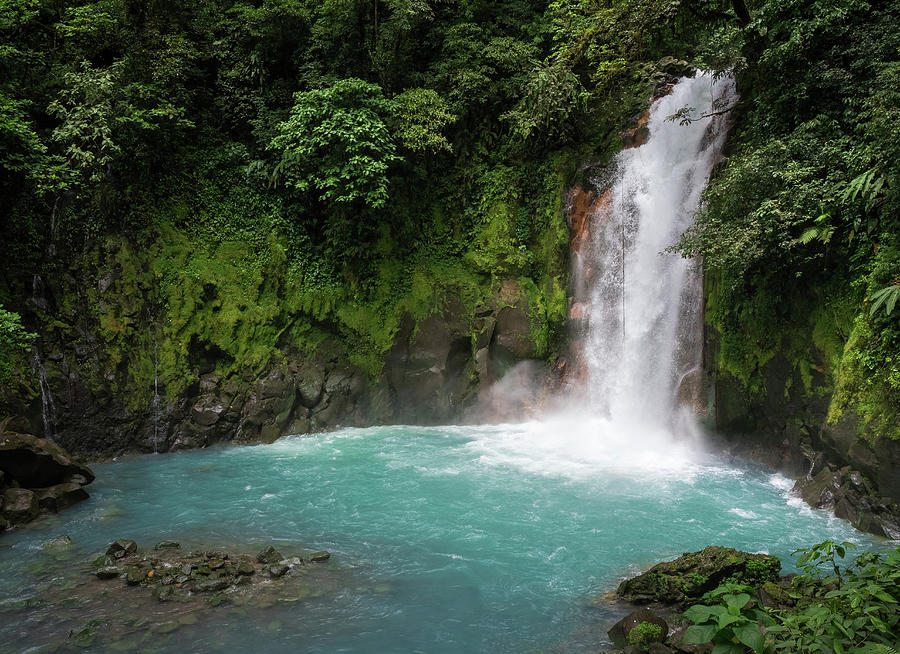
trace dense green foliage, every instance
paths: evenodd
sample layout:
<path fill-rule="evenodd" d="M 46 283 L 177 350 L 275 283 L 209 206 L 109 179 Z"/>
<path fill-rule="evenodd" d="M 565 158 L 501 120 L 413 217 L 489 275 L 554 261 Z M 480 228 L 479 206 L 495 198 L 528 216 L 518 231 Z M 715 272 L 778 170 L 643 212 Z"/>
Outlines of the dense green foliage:
<path fill-rule="evenodd" d="M 782 389 L 766 387 L 765 364 L 778 353 L 784 353 L 803 380 L 806 393 L 835 392 L 829 419 L 836 422 L 849 408 L 859 415 L 867 432 L 900 436 L 900 367 L 900 314 L 894 310 L 900 266 L 900 166 L 897 154 L 900 33 L 895 29 L 900 13 L 898 2 L 826 1 L 812 2 L 763 2 L 754 8 L 752 24 L 726 41 L 741 44 L 740 57 L 735 57 L 743 94 L 727 163 L 707 192 L 707 206 L 680 245 L 684 251 L 702 254 L 711 274 L 709 319 L 722 335 L 719 366 L 757 392 L 779 393 Z"/>
<path fill-rule="evenodd" d="M 742 95 L 729 156 L 707 193 L 706 207 L 679 247 L 704 256 L 708 272 L 708 317 L 722 337 L 717 366 L 752 392 L 795 393 L 799 388 L 767 389 L 766 364 L 782 352 L 795 370 L 805 393 L 834 393 L 829 419 L 858 414 L 867 433 L 897 436 L 900 423 L 898 181 L 899 6 L 893 1 L 659 0 L 566 1 L 487 0 L 216 0 L 210 3 L 176 2 L 5 0 L 0 6 L 0 198 L 7 246 L 0 299 L 37 332 L 96 347 L 74 324 L 88 312 L 96 319 L 105 361 L 129 363 L 114 384 L 145 399 L 150 378 L 161 374 L 167 390 L 184 388 L 207 358 L 229 372 L 260 369 L 279 349 L 309 347 L 336 335 L 363 369 L 375 374 L 405 312 L 420 320 L 438 309 L 446 291 L 457 293 L 474 309 L 504 279 L 516 279 L 529 296 L 536 349 L 545 357 L 564 346 L 567 235 L 561 212 L 561 190 L 577 181 L 585 161 L 602 162 L 620 147 L 618 132 L 636 117 L 664 70 L 683 71 L 676 59 L 737 74 Z M 27 300 L 35 273 L 49 281 L 56 295 L 50 315 Z M 689 107 L 682 119 L 710 111 Z M 79 270 L 75 285 L 63 272 Z"/>
<path fill-rule="evenodd" d="M 0 305 L 0 388 L 8 387 L 14 380 L 17 371 L 23 367 L 23 355 L 28 351 L 31 341 L 36 335 L 27 332 L 22 326 L 20 315 L 3 309 Z"/>
<path fill-rule="evenodd" d="M 625 0 L 610 3 L 461 0 L 216 0 L 212 3 L 176 2 L 5 0 L 0 7 L 0 138 L 5 174 L 0 182 L 0 205 L 7 239 L 0 298 L 46 338 L 98 353 L 93 382 L 126 395 L 135 408 L 147 402 L 157 376 L 171 395 L 187 387 L 212 361 L 222 374 L 259 370 L 280 350 L 309 347 L 336 336 L 353 362 L 375 375 L 405 312 L 418 321 L 437 310 L 448 293 L 458 295 L 472 312 L 505 279 L 515 279 L 528 297 L 536 352 L 549 357 L 563 345 L 567 276 L 562 194 L 586 159 L 608 157 L 620 146 L 616 134 L 640 112 L 661 74 L 654 62 L 667 55 L 696 58 L 704 50 L 678 34 L 715 33 L 723 18 L 692 18 L 694 10 L 727 10 L 728 3 Z M 48 280 L 50 304 L 28 302 L 35 273 Z"/>
<path fill-rule="evenodd" d="M 802 654 L 809 652 L 872 654 L 890 653 L 900 646 L 900 613 L 897 599 L 900 595 L 900 548 L 884 553 L 863 553 L 850 565 L 843 567 L 840 562 L 852 544 L 826 541 L 807 549 L 799 550 L 798 564 L 804 572 L 793 579 L 793 589 L 785 595 L 783 608 L 763 607 L 753 597 L 754 589 L 749 586 L 731 583 L 723 585 L 704 596 L 705 603 L 690 607 L 683 615 L 693 623 L 685 632 L 685 641 L 691 643 L 714 643 L 713 652 L 720 654 L 769 654 L 779 651 Z"/>

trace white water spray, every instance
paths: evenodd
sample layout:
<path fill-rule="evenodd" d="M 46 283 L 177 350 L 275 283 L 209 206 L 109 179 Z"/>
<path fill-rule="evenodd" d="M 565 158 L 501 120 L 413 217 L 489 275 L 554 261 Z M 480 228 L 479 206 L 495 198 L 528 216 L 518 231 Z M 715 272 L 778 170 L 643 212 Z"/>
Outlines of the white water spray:
<path fill-rule="evenodd" d="M 583 280 L 586 320 L 586 341 L 584 349 L 587 400 L 590 412 L 630 431 L 683 435 L 694 430 L 693 412 L 702 401 L 702 279 L 699 261 L 666 251 L 690 225 L 713 166 L 719 158 L 727 130 L 726 116 L 715 116 L 685 125 L 665 119 L 686 105 L 702 110 L 724 100 L 730 104 L 735 92 L 733 80 L 700 73 L 694 78 L 681 80 L 668 95 L 653 103 L 647 125 L 650 135 L 647 144 L 620 152 L 610 198 L 590 219 L 591 233 L 589 244 L 581 258 L 588 271 L 575 271 L 575 278 Z"/>

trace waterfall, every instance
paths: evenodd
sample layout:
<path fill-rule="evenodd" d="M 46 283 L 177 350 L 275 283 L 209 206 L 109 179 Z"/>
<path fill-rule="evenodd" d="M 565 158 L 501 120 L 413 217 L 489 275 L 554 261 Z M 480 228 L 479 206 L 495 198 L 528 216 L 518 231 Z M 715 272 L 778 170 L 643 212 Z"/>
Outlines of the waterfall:
<path fill-rule="evenodd" d="M 48 381 L 46 369 L 43 363 L 38 346 L 36 344 L 33 348 L 32 367 L 38 378 L 42 404 L 41 413 L 44 438 L 54 439 L 56 434 L 56 408 Z"/>
<path fill-rule="evenodd" d="M 32 368 L 38 379 L 42 405 L 41 412 L 44 438 L 54 439 L 56 435 L 56 409 L 49 383 L 46 368 L 44 364 L 39 345 L 36 342 L 33 346 Z M 47 298 L 45 285 L 41 275 L 35 274 L 32 279 L 32 303 L 38 310 L 44 313 L 50 313 L 51 309 L 50 304 Z"/>
<path fill-rule="evenodd" d="M 617 157 L 615 174 L 607 198 L 597 204 L 588 219 L 590 232 L 582 252 L 577 255 L 574 274 L 578 317 L 583 330 L 583 378 L 589 411 L 617 425 L 639 425 L 641 432 L 660 430 L 677 434 L 691 428 L 694 421 L 683 405 L 702 403 L 702 276 L 699 261 L 666 251 L 690 225 L 713 166 L 719 160 L 727 129 L 727 116 L 719 115 L 685 124 L 665 119 L 687 105 L 707 112 L 715 101 L 732 103 L 735 93 L 733 80 L 702 73 L 693 78 L 685 78 L 652 105 L 647 123 L 650 139 L 641 146 L 623 150 Z"/>

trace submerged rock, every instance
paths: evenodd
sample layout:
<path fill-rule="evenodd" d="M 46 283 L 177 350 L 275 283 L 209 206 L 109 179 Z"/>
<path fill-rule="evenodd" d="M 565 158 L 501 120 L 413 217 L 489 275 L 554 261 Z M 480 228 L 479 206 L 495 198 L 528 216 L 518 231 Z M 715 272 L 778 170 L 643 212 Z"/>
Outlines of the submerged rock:
<path fill-rule="evenodd" d="M 273 546 L 268 546 L 258 554 L 256 558 L 257 562 L 266 564 L 279 562 L 284 559 L 281 553 L 276 550 Z"/>
<path fill-rule="evenodd" d="M 675 560 L 658 564 L 646 572 L 621 583 L 615 592 L 620 598 L 635 604 L 645 604 L 653 602 L 685 606 L 728 579 L 758 587 L 768 581 L 776 580 L 782 564 L 777 557 L 761 554 L 753 554 L 718 546 L 711 546 L 699 552 L 686 553 Z"/>
<path fill-rule="evenodd" d="M 164 540 L 157 543 L 154 547 L 155 550 L 170 549 L 176 549 L 180 548 L 180 544 L 176 542 Z"/>
<path fill-rule="evenodd" d="M 45 552 L 51 553 L 64 551 L 72 547 L 74 544 L 73 540 L 67 535 L 63 535 L 44 542 L 41 546 L 41 550 Z"/>
<path fill-rule="evenodd" d="M 96 576 L 101 579 L 111 579 L 119 577 L 122 571 L 117 567 L 113 566 L 109 566 L 100 568 L 95 571 Z"/>
<path fill-rule="evenodd" d="M 93 560 L 93 574 L 100 579 L 122 578 L 126 585 L 151 589 L 154 598 L 161 602 L 173 600 L 186 601 L 193 595 L 213 595 L 207 602 L 212 606 L 218 606 L 227 598 L 231 600 L 235 593 L 252 596 L 258 593 L 279 593 L 285 582 L 273 585 L 270 580 L 281 579 L 293 568 L 303 566 L 305 560 L 299 556 L 286 558 L 272 546 L 267 547 L 254 558 L 218 550 L 182 552 L 180 547 L 166 546 L 155 548 L 152 553 L 141 554 L 135 540 L 119 539 L 110 545 L 106 553 Z M 315 591 L 301 587 L 298 593 L 297 585 L 304 584 L 308 575 L 294 575 L 288 583 L 293 597 L 314 597 Z M 329 560 L 330 554 L 325 551 L 318 551 L 305 558 L 320 561 Z M 276 597 L 273 602 L 283 601 L 284 597 Z"/>
<path fill-rule="evenodd" d="M 195 586 L 195 590 L 199 592 L 216 592 L 228 588 L 232 580 L 226 577 L 214 577 L 200 582 Z"/>

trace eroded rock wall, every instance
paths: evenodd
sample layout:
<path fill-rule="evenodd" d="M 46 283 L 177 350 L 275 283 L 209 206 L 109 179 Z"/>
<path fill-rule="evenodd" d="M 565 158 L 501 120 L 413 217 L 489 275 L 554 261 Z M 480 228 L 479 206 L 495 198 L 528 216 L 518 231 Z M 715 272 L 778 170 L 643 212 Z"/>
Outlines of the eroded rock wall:
<path fill-rule="evenodd" d="M 264 365 L 221 373 L 228 355 L 215 346 L 188 347 L 192 363 L 185 386 L 176 393 L 168 392 L 162 380 L 150 374 L 140 389 L 122 385 L 135 367 L 152 365 L 157 354 L 153 339 L 138 340 L 136 350 L 105 345 L 90 311 L 70 312 L 49 303 L 47 309 L 65 329 L 47 330 L 39 340 L 40 356 L 53 404 L 49 426 L 53 439 L 71 451 L 88 458 L 110 457 L 125 452 L 162 452 L 207 446 L 219 442 L 270 442 L 284 435 L 324 431 L 341 427 L 407 423 L 424 424 L 459 421 L 472 412 L 489 387 L 519 362 L 535 357 L 528 294 L 515 279 L 496 282 L 482 302 L 468 306 L 451 291 L 425 319 L 404 314 L 384 356 L 381 371 L 374 375 L 353 363 L 353 356 L 339 332 L 323 337 L 313 347 L 296 345 L 287 338 L 278 339 Z M 6 398 L 5 412 L 15 416 L 9 428 L 45 434 L 46 399 L 36 386 L 29 397 Z M 127 313 L 134 333 L 150 332 L 152 327 L 137 298 L 107 296 L 104 302 L 134 302 L 135 308 Z M 99 286 L 112 287 L 108 279 L 101 277 Z M 167 320 L 164 314 L 152 317 L 157 322 Z"/>

